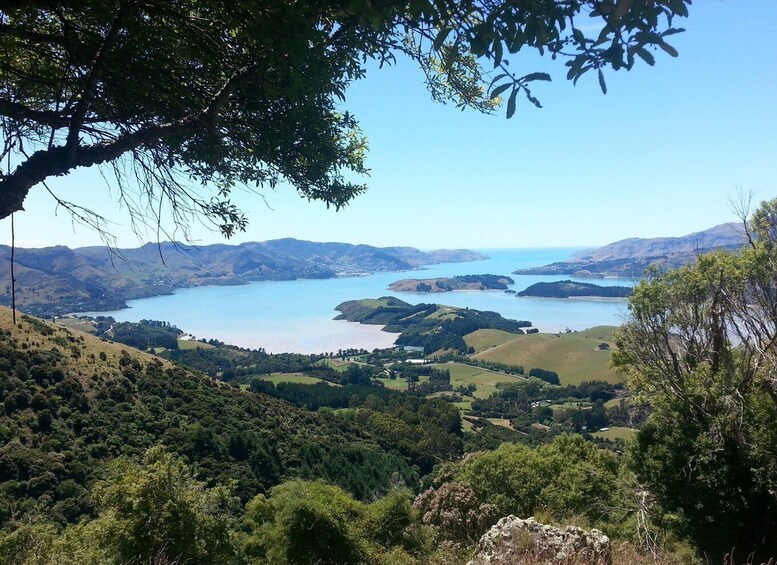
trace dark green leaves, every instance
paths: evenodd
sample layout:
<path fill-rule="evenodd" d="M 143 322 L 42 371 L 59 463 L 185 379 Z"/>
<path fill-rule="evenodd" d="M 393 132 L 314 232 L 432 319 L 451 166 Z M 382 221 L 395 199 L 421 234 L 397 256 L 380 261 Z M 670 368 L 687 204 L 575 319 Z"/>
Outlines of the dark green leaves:
<path fill-rule="evenodd" d="M 659 47 L 671 56 L 674 57 L 678 57 L 679 55 L 678 51 L 673 47 L 665 42 L 661 42 L 660 44 L 659 42 Z"/>
<path fill-rule="evenodd" d="M 634 52 L 648 64 L 648 65 L 653 66 L 655 63 L 655 59 L 651 53 L 644 48 L 640 46 L 634 47 Z"/>
<path fill-rule="evenodd" d="M 514 85 L 511 84 L 513 83 L 505 83 L 496 88 L 491 91 L 490 97 L 492 100 L 496 98 L 509 88 Z"/>
<path fill-rule="evenodd" d="M 453 31 L 452 28 L 445 28 L 440 31 L 435 39 L 433 43 L 433 48 L 435 51 L 439 51 L 449 35 Z"/>
<path fill-rule="evenodd" d="M 518 88 L 514 88 L 508 100 L 506 113 L 506 117 L 509 119 L 514 115 L 516 107 L 516 99 Z"/>
<path fill-rule="evenodd" d="M 535 72 L 529 74 L 522 77 L 522 81 L 526 82 L 535 81 L 551 81 L 551 78 L 549 74 L 540 72 Z"/>

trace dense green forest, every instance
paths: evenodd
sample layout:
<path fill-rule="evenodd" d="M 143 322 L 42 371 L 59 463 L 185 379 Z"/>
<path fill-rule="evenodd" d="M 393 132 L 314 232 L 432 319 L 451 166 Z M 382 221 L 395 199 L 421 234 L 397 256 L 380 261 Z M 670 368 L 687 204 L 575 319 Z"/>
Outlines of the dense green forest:
<path fill-rule="evenodd" d="M 137 323 L 127 322 L 117 322 L 111 317 L 97 316 L 95 320 L 95 335 L 104 336 L 112 340 L 141 350 L 157 348 L 178 349 L 178 337 L 182 334 L 181 330 L 167 322 L 151 320 L 141 320 Z"/>
<path fill-rule="evenodd" d="M 253 394 L 164 363 L 158 359 L 45 324 L 27 317 L 18 328 L 3 331 L 0 341 L 0 384 L 4 410 L 0 423 L 4 444 L 0 451 L 0 516 L 6 525 L 17 523 L 31 513 L 45 513 L 58 523 L 73 521 L 91 512 L 83 493 L 99 471 L 99 463 L 123 455 L 137 455 L 158 443 L 195 462 L 199 478 L 215 483 L 234 482 L 236 491 L 242 498 L 266 490 L 288 477 L 324 479 L 347 489 L 362 499 L 385 492 L 392 476 L 411 486 L 418 483 L 418 473 L 390 440 L 348 420 L 302 410 L 260 394 Z M 439 433 L 452 435 L 452 456 L 461 451 L 455 421 Z M 418 447 L 418 459 L 434 459 Z M 36 333 L 37 326 L 50 335 Z"/>
<path fill-rule="evenodd" d="M 543 520 L 595 526 L 638 549 L 641 508 L 633 496 L 635 478 L 631 466 L 614 451 L 600 448 L 587 431 L 611 424 L 639 425 L 646 414 L 623 404 L 603 407 L 622 393 L 622 386 L 595 382 L 563 387 L 535 377 L 502 386 L 489 398 L 472 400 L 475 429 L 464 433 L 459 410 L 445 398 L 424 398 L 409 386 L 405 393 L 388 389 L 375 380 L 378 366 L 399 353 L 343 352 L 335 365 L 329 356 L 275 356 L 212 343 L 190 350 L 172 349 L 164 353 L 197 352 L 203 368 L 214 367 L 214 359 L 231 360 L 228 369 L 264 359 L 264 368 L 306 368 L 329 378 L 316 385 L 251 378 L 249 390 L 168 364 L 164 360 L 24 316 L 18 327 L 9 326 L 6 311 L 0 345 L 0 371 L 4 413 L 0 423 L 5 443 L 0 452 L 3 532 L 0 536 L 0 559 L 17 563 L 126 563 L 139 559 L 189 559 L 199 563 L 430 563 L 465 563 L 477 538 L 502 514 L 539 515 Z M 690 550 L 673 530 L 671 518 L 652 508 L 649 527 L 662 547 L 661 562 L 687 562 Z M 397 380 L 450 383 L 450 374 L 433 366 L 392 365 Z M 510 418 L 514 431 L 490 424 L 488 418 Z M 550 403 L 565 405 L 564 410 L 550 410 Z"/>

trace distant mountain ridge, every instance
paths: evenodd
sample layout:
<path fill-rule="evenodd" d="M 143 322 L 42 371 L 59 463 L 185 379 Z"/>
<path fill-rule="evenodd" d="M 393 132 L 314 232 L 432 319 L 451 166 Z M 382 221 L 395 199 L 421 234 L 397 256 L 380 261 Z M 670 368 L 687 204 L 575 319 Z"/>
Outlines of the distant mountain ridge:
<path fill-rule="evenodd" d="M 567 275 L 598 278 L 605 277 L 640 277 L 649 266 L 656 264 L 666 268 L 675 268 L 691 262 L 700 254 L 716 250 L 739 250 L 745 243 L 744 231 L 740 223 L 726 223 L 701 231 L 678 237 L 642 238 L 631 238 L 617 241 L 596 249 L 576 252 L 564 261 L 542 266 L 516 270 L 513 274 L 550 275 Z"/>
<path fill-rule="evenodd" d="M 439 250 L 424 252 L 412 247 L 379 247 L 330 242 L 315 242 L 287 238 L 234 245 L 219 244 L 196 247 L 167 242 L 111 252 L 104 247 L 88 247 L 72 249 L 62 246 L 34 249 L 16 248 L 15 255 L 17 306 L 32 314 L 50 316 L 76 311 L 117 309 L 126 307 L 126 300 L 171 293 L 176 288 L 207 285 L 233 285 L 264 280 L 324 279 L 386 271 L 407 271 L 429 264 L 483 260 L 487 256 L 468 250 Z M 10 274 L 4 270 L 0 275 L 0 304 L 9 305 L 11 299 Z M 0 245 L 0 262 L 10 263 L 10 247 Z"/>

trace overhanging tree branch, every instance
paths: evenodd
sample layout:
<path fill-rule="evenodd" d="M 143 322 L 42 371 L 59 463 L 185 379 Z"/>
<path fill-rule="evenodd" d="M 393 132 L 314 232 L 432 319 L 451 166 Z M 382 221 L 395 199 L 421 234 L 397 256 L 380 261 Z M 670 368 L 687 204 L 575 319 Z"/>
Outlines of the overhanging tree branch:
<path fill-rule="evenodd" d="M 111 51 L 123 24 L 124 19 L 128 17 L 128 10 L 125 3 L 121 2 L 114 19 L 90 66 L 89 71 L 85 79 L 85 83 L 81 91 L 69 124 L 66 146 L 71 152 L 75 152 L 79 144 L 79 135 L 91 103 L 95 96 L 95 88 Z"/>
<path fill-rule="evenodd" d="M 249 65 L 235 73 L 213 97 L 205 108 L 197 114 L 191 115 L 174 122 L 150 127 L 121 135 L 111 142 L 77 147 L 72 149 L 66 145 L 37 151 L 0 182 L 0 219 L 6 218 L 14 212 L 23 210 L 23 202 L 32 187 L 52 176 L 62 176 L 76 168 L 97 165 L 113 160 L 127 152 L 172 136 L 184 136 L 193 132 L 216 126 L 220 113 L 237 87 L 249 77 L 255 66 Z"/>
<path fill-rule="evenodd" d="M 645 60 L 646 48 L 674 53 L 663 38 L 681 30 L 672 27 L 673 16 L 686 16 L 689 0 L 559 2 L 555 0 L 509 3 L 486 0 L 377 0 L 370 2 L 321 1 L 292 3 L 261 0 L 223 2 L 207 0 L 44 0 L 26 1 L 0 0 L 0 127 L 5 138 L 1 155 L 11 157 L 17 169 L 0 177 L 0 219 L 22 208 L 28 191 L 44 179 L 125 156 L 128 161 L 144 158 L 146 167 L 129 167 L 139 178 L 116 177 L 121 191 L 139 194 L 138 210 L 158 210 L 163 198 L 171 207 L 186 199 L 183 183 L 171 181 L 168 172 L 181 173 L 205 193 L 215 187 L 212 198 L 196 196 L 203 216 L 217 224 L 227 236 L 236 225 L 228 194 L 233 186 L 251 184 L 259 188 L 287 180 L 303 197 L 342 207 L 365 188 L 344 180 L 344 170 L 363 175 L 366 145 L 353 118 L 340 107 L 350 83 L 364 76 L 367 58 L 390 63 L 398 52 L 404 53 L 425 69 L 432 98 L 487 112 L 500 105 L 500 93 L 506 93 L 508 118 L 515 112 L 515 95 L 520 92 L 539 107 L 527 85 L 551 79 L 547 73 L 512 74 L 506 67 L 508 58 L 530 49 L 567 60 L 567 79 L 576 80 L 589 69 L 632 68 L 635 53 Z M 572 23 L 577 15 L 596 25 L 589 38 Z M 227 81 L 223 69 L 239 69 L 251 64 Z M 234 96 L 229 112 L 223 112 L 227 99 Z M 480 65 L 485 61 L 494 64 L 494 72 Z"/>

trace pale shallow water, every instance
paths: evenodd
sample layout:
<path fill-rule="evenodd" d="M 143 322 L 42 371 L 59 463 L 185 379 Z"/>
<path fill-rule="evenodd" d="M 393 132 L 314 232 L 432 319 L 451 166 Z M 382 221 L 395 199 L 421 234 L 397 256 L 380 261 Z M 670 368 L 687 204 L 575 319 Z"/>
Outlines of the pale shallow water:
<path fill-rule="evenodd" d="M 409 303 L 436 302 L 455 306 L 495 311 L 509 318 L 531 321 L 541 331 L 579 330 L 598 325 L 619 325 L 626 311 L 626 301 L 614 300 L 519 298 L 501 291 L 459 292 L 436 294 L 391 292 L 386 289 L 390 283 L 401 278 L 421 278 L 488 273 L 506 275 L 518 268 L 537 266 L 565 259 L 574 249 L 483 250 L 491 259 L 475 262 L 434 265 L 423 270 L 324 280 L 266 281 L 240 286 L 216 286 L 179 289 L 172 295 L 128 301 L 129 309 L 91 314 L 112 316 L 118 321 L 165 320 L 198 337 L 213 338 L 244 347 L 262 347 L 271 352 L 319 353 L 352 347 L 371 349 L 391 346 L 397 335 L 382 332 L 379 327 L 332 320 L 338 313 L 333 309 L 342 301 L 393 295 Z M 509 275 L 517 282 L 511 289 L 519 291 L 536 282 L 560 280 L 570 277 Z M 603 285 L 632 285 L 635 281 L 620 279 L 586 280 Z"/>

